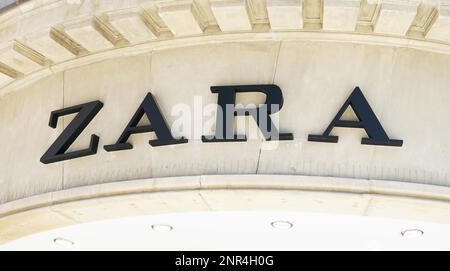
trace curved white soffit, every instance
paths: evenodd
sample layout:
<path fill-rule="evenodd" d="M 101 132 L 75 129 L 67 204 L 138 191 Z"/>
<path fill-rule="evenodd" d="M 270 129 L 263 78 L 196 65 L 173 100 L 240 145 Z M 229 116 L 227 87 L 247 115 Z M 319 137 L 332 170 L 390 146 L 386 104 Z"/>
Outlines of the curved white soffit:
<path fill-rule="evenodd" d="M 6 9 L 0 15 L 0 96 L 53 73 L 102 60 L 168 48 L 213 43 L 257 41 L 278 41 L 301 40 L 345 42 L 397 46 L 446 54 L 450 53 L 450 7 L 446 1 L 397 1 L 309 0 L 298 1 L 286 0 L 191 0 L 175 1 L 171 0 L 155 1 L 144 0 L 110 1 L 29 0 L 15 7 Z"/>
<path fill-rule="evenodd" d="M 450 188 L 437 186 L 397 182 L 371 180 L 281 175 L 211 175 L 206 176 L 178 177 L 140 180 L 93 185 L 49 193 L 7 203 L 0 206 L 0 244 L 34 233 L 76 224 L 115 218 L 154 214 L 195 212 L 202 211 L 256 211 L 273 210 L 311 212 L 404 219 L 445 224 L 450 224 Z"/>

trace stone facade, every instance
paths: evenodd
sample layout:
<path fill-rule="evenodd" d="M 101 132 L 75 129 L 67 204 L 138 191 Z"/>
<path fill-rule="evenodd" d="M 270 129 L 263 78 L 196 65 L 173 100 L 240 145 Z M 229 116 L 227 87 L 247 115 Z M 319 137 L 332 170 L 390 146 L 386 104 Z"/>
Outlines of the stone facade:
<path fill-rule="evenodd" d="M 0 14 L 0 134 L 0 204 L 39 195 L 51 195 L 57 191 L 99 184 L 149 178 L 240 174 L 317 176 L 331 179 L 391 181 L 441 186 L 450 186 L 450 131 L 445 124 L 450 118 L 450 23 L 449 2 L 317 0 L 292 1 L 288 0 L 196 0 L 192 1 L 98 0 L 29 0 Z M 276 84 L 282 89 L 285 103 L 279 114 L 280 130 L 294 134 L 294 141 L 279 142 L 277 148 L 260 138 L 238 143 L 201 143 L 201 133 L 175 132 L 174 136 L 189 138 L 188 144 L 152 148 L 147 141 L 153 137 L 148 133 L 131 136 L 134 149 L 110 153 L 102 147 L 115 142 L 147 93 L 153 93 L 169 125 L 179 120 L 171 109 L 183 103 L 194 114 L 196 102 L 215 104 L 218 97 L 209 90 L 212 85 Z M 308 142 L 308 134 L 321 134 L 356 86 L 360 87 L 389 136 L 404 141 L 402 148 L 361 145 L 361 138 L 366 136 L 364 130 L 340 128 L 332 130 L 340 138 L 337 144 Z M 74 117 L 69 115 L 59 121 L 56 130 L 47 125 L 52 111 L 95 100 L 101 101 L 104 106 L 69 150 L 75 150 L 87 147 L 92 133 L 100 136 L 100 144 L 96 155 L 45 165 L 38 160 Z M 257 95 L 251 95 L 239 101 L 259 102 Z M 9 214 L 15 207 L 5 205 L 3 214 Z M 51 199 L 45 199 L 43 205 L 58 203 Z"/>

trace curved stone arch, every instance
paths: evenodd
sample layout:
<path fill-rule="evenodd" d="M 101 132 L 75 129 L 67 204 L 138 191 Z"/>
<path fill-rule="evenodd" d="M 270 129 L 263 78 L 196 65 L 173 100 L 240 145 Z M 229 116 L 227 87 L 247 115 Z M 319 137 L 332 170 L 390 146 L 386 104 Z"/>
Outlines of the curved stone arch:
<path fill-rule="evenodd" d="M 331 42 L 374 45 L 389 47 L 407 48 L 446 55 L 450 54 L 450 45 L 417 40 L 410 40 L 402 38 L 371 35 L 365 35 L 349 33 L 330 33 L 308 32 L 278 32 L 276 33 L 252 33 L 224 34 L 216 36 L 186 37 L 182 38 L 149 42 L 121 48 L 113 48 L 53 64 L 42 68 L 25 75 L 20 73 L 22 75 L 12 80 L 10 80 L 0 88 L 0 95 L 4 95 L 10 92 L 16 91 L 52 74 L 103 61 L 112 59 L 149 53 L 160 50 L 215 44 L 258 42 L 281 42 L 304 41 Z"/>
<path fill-rule="evenodd" d="M 217 35 L 213 41 L 206 37 L 193 37 L 151 42 L 88 55 L 49 67 L 43 72 L 37 72 L 3 89 L 4 97 L 1 108 L 4 161 L 4 185 L 10 186 L 11 193 L 0 193 L 3 202 L 60 189 L 103 182 L 155 177 L 207 174 L 292 174 L 411 181 L 439 185 L 448 185 L 445 146 L 447 129 L 435 134 L 431 137 L 429 133 L 440 126 L 437 119 L 429 118 L 429 114 L 439 109 L 440 117 L 448 114 L 445 103 L 447 95 L 447 63 L 449 56 L 430 49 L 414 50 L 411 41 L 404 39 L 391 40 L 391 46 L 379 46 L 377 37 L 353 34 L 309 32 L 281 32 L 276 34 L 270 33 L 242 33 Z M 172 106 L 186 102 L 192 109 L 194 96 L 199 96 L 216 107 L 216 97 L 209 92 L 211 85 L 270 83 L 275 81 L 282 87 L 284 94 L 289 100 L 281 112 L 286 132 L 294 132 L 297 140 L 280 144 L 282 148 L 270 155 L 262 150 L 265 144 L 259 141 L 248 142 L 246 152 L 241 152 L 240 144 L 222 145 L 205 145 L 189 135 L 191 145 L 177 149 L 165 148 L 151 148 L 147 145 L 137 146 L 139 153 L 126 151 L 119 154 L 105 153 L 103 146 L 115 142 L 146 92 L 153 91 L 161 103 L 164 115 L 172 124 L 176 118 L 170 115 Z M 382 147 L 365 149 L 358 137 L 341 137 L 350 141 L 333 145 L 315 145 L 305 140 L 308 134 L 322 132 L 355 84 L 361 84 L 377 114 L 388 114 L 380 120 L 392 138 L 405 139 L 405 147 L 393 151 Z M 64 164 L 42 166 L 38 160 L 64 128 L 64 121 L 56 130 L 48 127 L 49 112 L 93 100 L 102 100 L 106 105 L 93 122 L 92 127 L 82 133 L 80 140 L 88 139 L 91 134 L 99 134 L 102 140 L 97 154 L 86 159 L 69 161 L 70 165 L 63 171 Z M 18 159 L 35 171 L 40 178 L 56 177 L 51 181 L 34 182 L 13 160 Z M 138 165 L 142 175 L 126 174 L 127 166 L 121 162 L 132 158 L 136 160 L 130 166 Z M 101 165 L 103 172 L 94 178 L 89 174 L 89 165 Z M 414 119 L 410 119 L 410 97 L 419 108 Z M 183 91 L 171 82 L 175 77 L 190 83 L 183 85 Z M 194 161 L 187 159 L 191 153 L 198 151 L 203 154 Z M 239 67 L 245 64 L 244 70 L 224 73 L 229 67 Z M 132 67 L 129 75 L 120 76 L 124 65 Z M 123 172 L 118 175 L 108 167 L 106 162 L 115 160 L 113 169 Z M 84 149 L 87 141 L 79 141 L 73 148 Z M 351 151 L 358 155 L 350 160 L 345 151 Z M 338 156 L 328 161 L 329 150 Z M 423 155 L 422 163 L 410 158 Z M 287 158 L 287 164 L 277 163 L 281 157 Z M 352 44 L 341 37 L 354 37 Z M 214 155 L 218 150 L 224 155 L 218 159 Z M 146 159 L 155 160 L 154 165 L 144 163 Z M 436 90 L 428 89 L 427 84 L 435 84 Z M 413 80 L 403 79 L 404 74 L 409 74 Z M 143 135 L 138 142 L 143 143 L 148 135 Z M 182 69 L 174 69 L 180 62 L 184 65 Z M 198 66 L 192 75 L 190 65 Z M 170 160 L 171 154 L 182 160 Z M 203 59 L 203 55 L 212 55 L 216 57 Z M 132 91 L 126 91 L 129 84 L 133 84 Z M 30 131 L 37 137 L 32 140 L 29 136 Z M 34 111 L 36 103 L 40 104 L 38 112 Z M 188 166 L 184 171 L 178 162 Z M 335 79 L 322 81 L 323 76 Z M 376 159 L 370 159 L 374 154 L 379 153 Z M 256 62 L 260 69 L 252 69 Z M 83 171 L 78 174 L 72 167 Z M 217 61 L 222 61 L 222 66 L 217 66 Z M 303 60 L 313 65 L 303 65 Z M 339 56 L 339 67 L 335 64 Z M 318 150 L 321 156 L 315 157 Z"/>
<path fill-rule="evenodd" d="M 2 93 L 6 93 L 54 71 L 101 59 L 116 57 L 121 54 L 132 54 L 153 48 L 246 40 L 252 39 L 271 40 L 321 40 L 363 43 L 405 47 L 448 54 L 449 50 L 450 32 L 446 22 L 450 21 L 450 9 L 447 1 L 431 1 L 427 2 L 415 1 L 382 1 L 378 2 L 342 0 L 335 1 L 329 0 L 278 1 L 266 0 L 197 0 L 175 1 L 169 0 L 151 1 L 147 0 L 111 1 L 72 1 L 62 0 L 40 1 L 29 0 L 0 14 L 0 33 L 2 53 L 0 53 L 0 85 Z M 230 13 L 234 16 L 224 16 Z"/>
<path fill-rule="evenodd" d="M 396 182 L 319 177 L 276 175 L 243 175 L 219 176 L 196 176 L 129 181 L 82 187 L 45 194 L 11 202 L 0 206 L 0 245 L 36 233 L 73 225 L 110 219 L 117 219 L 134 216 L 199 212 L 256 211 L 277 211 L 310 212 L 328 214 L 340 214 L 355 216 L 390 218 L 445 224 L 450 223 L 449 188 L 444 187 Z"/>

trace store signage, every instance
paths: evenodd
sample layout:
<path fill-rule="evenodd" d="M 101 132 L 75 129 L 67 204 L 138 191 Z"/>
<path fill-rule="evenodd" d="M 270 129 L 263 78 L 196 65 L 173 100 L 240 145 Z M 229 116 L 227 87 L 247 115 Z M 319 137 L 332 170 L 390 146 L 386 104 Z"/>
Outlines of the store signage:
<path fill-rule="evenodd" d="M 247 141 L 246 137 L 237 135 L 233 133 L 234 117 L 239 116 L 249 116 L 253 117 L 266 140 L 293 140 L 294 136 L 290 133 L 279 133 L 270 116 L 283 108 L 283 97 L 281 89 L 276 85 L 270 85 L 249 85 L 217 86 L 211 87 L 211 92 L 218 95 L 218 108 L 223 114 L 217 114 L 215 135 L 201 137 L 204 143 L 226 142 Z M 321 135 L 308 135 L 308 141 L 333 143 L 338 143 L 338 136 L 329 135 L 334 127 L 361 128 L 365 130 L 368 136 L 367 138 L 362 138 L 361 144 L 372 145 L 395 146 L 399 147 L 403 144 L 402 140 L 390 139 L 365 98 L 360 88 L 356 87 L 340 109 L 334 118 Z M 51 112 L 49 126 L 56 129 L 59 117 L 71 114 L 77 114 L 74 118 L 40 159 L 42 163 L 47 164 L 97 154 L 99 137 L 93 133 L 88 147 L 79 151 L 66 152 L 73 143 L 102 108 L 104 104 L 98 100 L 87 103 L 69 107 Z M 154 147 L 187 143 L 187 138 L 174 138 L 164 117 L 153 95 L 148 93 L 115 143 L 103 147 L 108 152 L 112 152 L 128 150 L 134 147 L 127 141 L 132 134 L 154 132 L 156 136 L 156 140 L 150 140 L 149 144 Z M 260 92 L 266 95 L 265 103 L 253 108 L 244 108 L 236 106 L 236 93 Z M 341 120 L 342 115 L 351 106 L 359 121 Z M 148 125 L 139 125 L 140 120 L 145 116 L 152 122 Z"/>

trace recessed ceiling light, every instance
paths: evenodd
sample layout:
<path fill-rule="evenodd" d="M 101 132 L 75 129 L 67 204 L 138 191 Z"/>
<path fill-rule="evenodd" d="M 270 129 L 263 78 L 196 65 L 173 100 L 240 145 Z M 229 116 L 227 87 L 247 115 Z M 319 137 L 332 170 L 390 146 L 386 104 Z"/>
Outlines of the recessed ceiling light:
<path fill-rule="evenodd" d="M 163 224 L 155 224 L 151 226 L 154 231 L 163 232 L 168 232 L 173 230 L 173 227 L 171 225 Z"/>
<path fill-rule="evenodd" d="M 288 221 L 275 221 L 271 223 L 271 226 L 277 229 L 289 229 L 293 227 L 294 226 L 293 223 L 292 223 Z"/>
<path fill-rule="evenodd" d="M 73 241 L 63 238 L 58 237 L 58 238 L 53 239 L 53 242 L 58 245 L 65 247 L 71 247 L 75 245 L 75 243 Z"/>
<path fill-rule="evenodd" d="M 405 229 L 407 230 L 403 230 L 401 233 L 402 236 L 408 238 L 416 238 L 420 237 L 425 233 L 422 230 L 418 229 Z"/>

